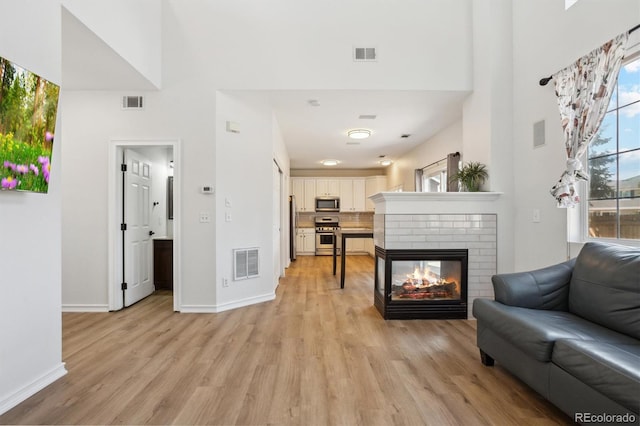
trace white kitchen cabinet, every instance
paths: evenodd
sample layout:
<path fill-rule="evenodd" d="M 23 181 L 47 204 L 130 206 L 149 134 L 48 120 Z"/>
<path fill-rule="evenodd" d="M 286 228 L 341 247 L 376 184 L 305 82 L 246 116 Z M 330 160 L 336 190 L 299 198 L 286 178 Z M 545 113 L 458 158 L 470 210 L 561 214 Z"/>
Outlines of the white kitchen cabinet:
<path fill-rule="evenodd" d="M 387 180 L 386 176 L 374 176 L 365 178 L 365 205 L 366 211 L 370 211 L 373 212 L 375 208 L 375 204 L 369 199 L 370 196 L 378 193 L 386 191 L 387 187 Z"/>
<path fill-rule="evenodd" d="M 296 199 L 296 211 L 301 212 L 315 212 L 316 179 L 304 178 L 297 178 L 293 177 L 291 180 L 291 190 Z"/>
<path fill-rule="evenodd" d="M 364 178 L 357 178 L 355 179 L 344 179 L 340 181 L 340 192 L 341 212 L 365 212 L 365 195 L 366 183 Z"/>
<path fill-rule="evenodd" d="M 315 254 L 315 228 L 298 228 L 296 232 L 296 253 L 300 255 L 306 255 Z"/>
<path fill-rule="evenodd" d="M 347 238 L 345 239 L 346 249 L 346 253 L 361 253 L 365 252 L 365 239 L 359 238 Z"/>
<path fill-rule="evenodd" d="M 340 196 L 340 181 L 337 179 L 316 179 L 316 196 Z"/>
<path fill-rule="evenodd" d="M 365 212 L 365 202 L 366 198 L 365 193 L 365 179 L 353 179 L 353 203 L 354 211 L 359 212 Z"/>

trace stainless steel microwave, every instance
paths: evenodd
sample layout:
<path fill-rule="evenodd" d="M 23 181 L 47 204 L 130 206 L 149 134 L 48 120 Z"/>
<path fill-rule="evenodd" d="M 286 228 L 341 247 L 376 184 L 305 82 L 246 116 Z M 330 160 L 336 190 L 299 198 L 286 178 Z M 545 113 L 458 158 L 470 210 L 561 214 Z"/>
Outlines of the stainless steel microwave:
<path fill-rule="evenodd" d="M 315 212 L 340 212 L 340 201 L 339 197 L 325 196 L 323 197 L 315 197 Z"/>

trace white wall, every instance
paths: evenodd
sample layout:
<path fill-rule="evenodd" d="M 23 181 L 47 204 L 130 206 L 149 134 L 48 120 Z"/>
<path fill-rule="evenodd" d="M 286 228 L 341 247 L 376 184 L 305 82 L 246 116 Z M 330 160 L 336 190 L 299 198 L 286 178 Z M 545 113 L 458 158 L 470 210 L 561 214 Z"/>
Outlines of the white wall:
<path fill-rule="evenodd" d="M 63 5 L 107 44 L 157 87 L 161 86 L 161 44 L 162 2 L 157 0 L 111 0 L 107 1 L 99 0 L 60 0 Z"/>
<path fill-rule="evenodd" d="M 217 271 L 215 285 L 226 278 L 230 286 L 220 288 L 216 302 L 217 311 L 275 298 L 272 278 L 274 274 L 272 233 L 273 215 L 272 167 L 274 154 L 272 110 L 258 99 L 250 99 L 233 93 L 217 92 L 216 97 L 216 180 L 217 184 L 216 227 L 217 231 L 216 246 Z M 260 248 L 260 277 L 244 280 L 233 281 L 233 249 L 253 247 Z M 240 133 L 226 131 L 226 121 L 236 122 L 240 127 Z"/>
<path fill-rule="evenodd" d="M 557 209 L 554 198 L 548 192 L 559 178 L 565 166 L 565 153 L 558 110 L 552 81 L 546 87 L 538 86 L 539 79 L 553 74 L 620 33 L 626 31 L 640 22 L 640 2 L 636 0 L 621 0 L 613 2 L 581 0 L 565 12 L 562 2 L 553 0 L 542 0 L 534 2 L 513 2 L 514 90 L 513 141 L 515 166 L 515 247 L 516 269 L 521 270 L 539 267 L 565 260 L 567 252 L 567 230 L 566 209 Z M 533 149 L 533 123 L 545 119 L 546 127 L 546 145 Z M 541 223 L 532 223 L 533 209 L 540 209 Z"/>
<path fill-rule="evenodd" d="M 446 157 L 449 153 L 460 152 L 463 144 L 462 121 L 460 120 L 449 126 L 425 142 L 403 156 L 394 161 L 392 165 L 388 167 L 387 176 L 387 186 L 392 188 L 402 185 L 403 191 L 415 191 L 414 170 L 425 166 Z"/>
<path fill-rule="evenodd" d="M 0 339 L 0 414 L 66 373 L 62 360 L 60 295 L 61 287 L 61 224 L 60 212 L 62 165 L 61 147 L 64 143 L 60 113 L 56 125 L 56 137 L 52 155 L 52 170 L 48 194 L 0 192 Z M 27 1 L 16 2 L 1 0 L 0 7 L 4 22 L 0 27 L 0 55 L 55 83 L 60 85 L 60 10 L 57 2 Z M 23 31 L 27 22 L 29 30 Z"/>
<path fill-rule="evenodd" d="M 470 0 L 393 1 L 375 2 L 360 0 L 291 1 L 285 0 L 238 2 L 229 1 L 219 2 L 169 0 L 164 10 L 167 31 L 179 30 L 177 35 L 164 34 L 164 41 L 180 47 L 183 51 L 181 56 L 195 58 L 193 71 L 222 89 L 351 89 L 471 90 L 471 13 Z M 353 46 L 376 46 L 379 53 L 378 62 L 355 63 L 352 58 Z"/>

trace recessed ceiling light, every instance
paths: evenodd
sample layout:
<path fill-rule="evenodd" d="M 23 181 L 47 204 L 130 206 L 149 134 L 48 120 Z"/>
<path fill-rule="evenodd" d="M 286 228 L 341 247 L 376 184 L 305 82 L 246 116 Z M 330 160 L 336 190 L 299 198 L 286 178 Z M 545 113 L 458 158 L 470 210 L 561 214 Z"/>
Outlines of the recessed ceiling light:
<path fill-rule="evenodd" d="M 383 160 L 379 161 L 379 164 L 382 166 L 386 166 L 384 167 L 388 166 L 392 164 L 392 161 L 387 159 L 388 160 Z"/>
<path fill-rule="evenodd" d="M 349 138 L 354 139 L 363 139 L 367 138 L 371 135 L 371 131 L 366 129 L 355 129 L 348 131 L 348 134 Z"/>
<path fill-rule="evenodd" d="M 327 160 L 322 160 L 321 163 L 325 166 L 335 166 L 340 163 L 338 162 L 340 161 L 333 159 L 325 159 Z"/>

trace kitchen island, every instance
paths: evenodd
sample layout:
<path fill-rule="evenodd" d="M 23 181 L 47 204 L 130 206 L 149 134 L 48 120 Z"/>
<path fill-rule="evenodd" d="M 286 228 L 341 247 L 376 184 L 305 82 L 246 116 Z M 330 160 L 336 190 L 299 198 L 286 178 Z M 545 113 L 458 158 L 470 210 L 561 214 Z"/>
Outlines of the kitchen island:
<path fill-rule="evenodd" d="M 370 228 L 346 228 L 344 229 L 339 229 L 334 232 L 335 237 L 333 243 L 333 275 L 336 275 L 337 257 L 337 242 L 339 238 L 341 241 L 341 269 L 340 288 L 344 289 L 345 275 L 346 253 L 346 239 L 351 238 L 373 238 L 373 230 Z"/>

